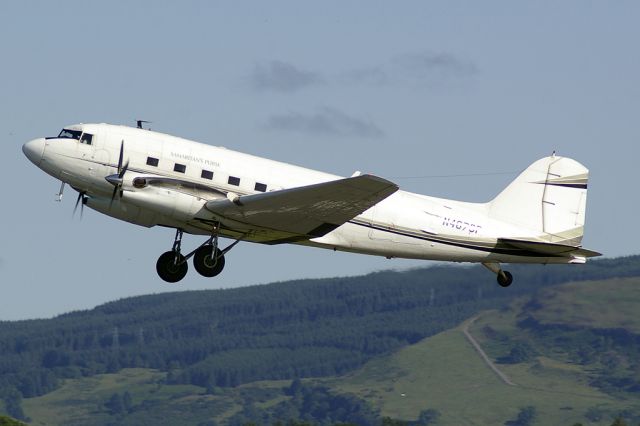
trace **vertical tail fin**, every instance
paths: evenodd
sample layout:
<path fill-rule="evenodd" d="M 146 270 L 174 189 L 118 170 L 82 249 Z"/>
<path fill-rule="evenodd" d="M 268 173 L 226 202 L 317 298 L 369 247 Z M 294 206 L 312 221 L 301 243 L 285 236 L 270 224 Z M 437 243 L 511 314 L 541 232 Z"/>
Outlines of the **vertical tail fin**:
<path fill-rule="evenodd" d="M 580 246 L 584 230 L 587 191 L 588 171 L 584 166 L 572 159 L 553 155 L 539 160 L 526 169 L 489 204 L 490 217 L 523 227 L 536 234 L 543 241 L 574 246 Z"/>

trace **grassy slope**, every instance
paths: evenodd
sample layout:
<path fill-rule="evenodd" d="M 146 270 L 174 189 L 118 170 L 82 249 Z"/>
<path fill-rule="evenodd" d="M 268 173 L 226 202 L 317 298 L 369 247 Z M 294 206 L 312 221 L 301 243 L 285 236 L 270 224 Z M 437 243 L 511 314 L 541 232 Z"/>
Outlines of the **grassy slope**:
<path fill-rule="evenodd" d="M 640 317 L 638 313 L 640 309 L 640 280 L 636 278 L 623 278 L 604 281 L 595 281 L 572 283 L 553 288 L 543 290 L 539 299 L 544 300 L 544 307 L 532 315 L 542 323 L 567 324 L 576 325 L 594 328 L 623 328 L 640 335 Z"/>
<path fill-rule="evenodd" d="M 187 385 L 163 385 L 166 373 L 145 369 L 125 369 L 116 374 L 107 374 L 84 378 L 67 380 L 65 384 L 57 390 L 41 397 L 26 399 L 22 402 L 25 414 L 32 419 L 32 425 L 74 425 L 103 424 L 114 421 L 119 424 L 152 425 L 167 425 L 184 424 L 187 418 L 190 425 L 209 420 L 222 421 L 240 410 L 246 394 L 258 392 L 264 396 L 258 396 L 258 405 L 265 406 L 279 402 L 282 398 L 279 394 L 279 390 L 291 382 L 257 382 L 253 384 L 232 389 L 220 389 L 217 395 L 205 395 L 203 388 Z M 134 408 L 133 412 L 122 418 L 110 416 L 104 404 L 115 393 L 121 393 L 130 392 Z"/>
<path fill-rule="evenodd" d="M 618 410 L 630 407 L 629 402 L 620 402 L 590 387 L 581 380 L 580 372 L 571 371 L 576 367 L 557 362 L 546 362 L 500 368 L 520 387 L 513 387 L 503 384 L 483 362 L 463 336 L 461 327 L 440 334 L 404 349 L 391 356 L 372 361 L 359 371 L 344 378 L 332 381 L 333 388 L 354 393 L 368 399 L 380 409 L 383 415 L 405 419 L 415 419 L 421 410 L 433 408 L 441 412 L 440 424 L 447 425 L 469 424 L 474 425 L 499 424 L 516 417 L 520 407 L 534 405 L 538 412 L 538 424 L 563 424 L 570 425 L 576 422 L 585 422 L 583 415 L 589 407 L 598 406 Z"/>
<path fill-rule="evenodd" d="M 381 410 L 382 414 L 396 418 L 415 419 L 421 410 L 433 408 L 441 412 L 441 424 L 501 424 L 506 420 L 515 418 L 520 407 L 532 405 L 538 409 L 537 424 L 591 424 L 583 416 L 589 408 L 595 407 L 614 414 L 625 409 L 640 412 L 640 398 L 631 395 L 624 399 L 615 399 L 590 386 L 584 367 L 569 362 L 560 354 L 549 357 L 538 357 L 531 362 L 512 365 L 498 365 L 518 387 L 504 385 L 488 368 L 465 339 L 460 326 L 401 350 L 391 356 L 374 360 L 355 373 L 332 381 L 334 388 L 367 398 Z M 543 322 L 568 324 L 602 328 L 624 328 L 640 333 L 640 281 L 632 278 L 593 282 L 574 283 L 546 289 L 538 299 L 544 305 L 534 313 Z M 481 330 L 488 324 L 497 331 L 514 336 L 520 336 L 516 325 L 526 300 L 520 300 L 504 311 L 484 313 L 469 330 L 492 359 L 504 355 L 510 347 L 499 341 L 488 339 Z M 612 421 L 608 416 L 599 424 L 608 425 Z"/>
<path fill-rule="evenodd" d="M 594 328 L 624 328 L 636 333 L 640 333 L 640 318 L 636 315 L 640 310 L 640 281 L 636 278 L 571 283 L 543 290 L 536 298 L 542 306 L 532 312 L 527 310 L 527 315 L 531 315 L 543 323 L 561 324 Z M 589 370 L 585 367 L 567 360 L 564 353 L 558 352 L 549 357 L 540 356 L 531 362 L 512 365 L 498 365 L 516 383 L 535 392 L 543 391 L 557 396 L 563 402 L 571 400 L 580 401 L 587 405 L 571 405 L 575 414 L 582 414 L 589 408 L 597 408 L 610 414 L 602 424 L 610 424 L 612 416 L 624 409 L 640 413 L 640 398 L 636 395 L 630 394 L 615 398 L 602 393 L 588 385 Z M 523 309 L 528 299 L 513 302 L 511 309 L 484 315 L 473 325 L 472 332 L 491 358 L 495 359 L 506 354 L 511 344 L 487 338 L 481 330 L 487 325 L 491 326 L 496 332 L 519 339 L 528 339 L 516 326 L 516 322 L 523 317 Z M 584 418 L 575 420 L 590 425 Z"/>
<path fill-rule="evenodd" d="M 10 417 L 4 416 L 5 415 L 0 415 L 0 426 L 24 426 L 25 424 Z"/>
<path fill-rule="evenodd" d="M 157 401 L 177 401 L 179 397 L 200 393 L 201 389 L 194 386 L 163 386 L 159 383 L 166 375 L 160 372 L 144 369 L 126 369 L 116 374 L 109 374 L 99 375 L 87 378 L 68 380 L 62 388 L 41 397 L 25 399 L 23 405 L 25 413 L 31 418 L 34 425 L 47 425 L 83 423 L 90 416 L 95 423 L 107 421 L 110 417 L 104 404 L 110 398 L 113 393 L 122 393 L 129 391 L 132 396 L 134 405 L 144 400 Z"/>

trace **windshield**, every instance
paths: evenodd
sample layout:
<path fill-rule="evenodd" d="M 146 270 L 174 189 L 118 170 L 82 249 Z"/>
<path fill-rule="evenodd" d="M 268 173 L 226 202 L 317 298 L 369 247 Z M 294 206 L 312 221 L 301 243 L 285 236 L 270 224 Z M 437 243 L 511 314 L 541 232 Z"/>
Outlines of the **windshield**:
<path fill-rule="evenodd" d="M 82 133 L 82 132 L 77 130 L 63 129 L 58 136 L 58 138 L 63 138 L 74 139 L 79 140 Z"/>

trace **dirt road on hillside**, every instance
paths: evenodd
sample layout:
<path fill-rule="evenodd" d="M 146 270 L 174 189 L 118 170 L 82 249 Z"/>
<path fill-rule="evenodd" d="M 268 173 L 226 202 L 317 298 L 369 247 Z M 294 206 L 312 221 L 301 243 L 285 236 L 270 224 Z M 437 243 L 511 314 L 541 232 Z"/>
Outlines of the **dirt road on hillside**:
<path fill-rule="evenodd" d="M 465 336 L 490 369 L 494 371 L 497 376 L 506 384 L 510 386 L 519 386 L 512 382 L 505 373 L 500 370 L 496 366 L 487 355 L 475 339 L 469 332 L 469 327 L 478 319 L 480 315 L 477 315 L 466 321 L 463 325 L 462 330 Z"/>

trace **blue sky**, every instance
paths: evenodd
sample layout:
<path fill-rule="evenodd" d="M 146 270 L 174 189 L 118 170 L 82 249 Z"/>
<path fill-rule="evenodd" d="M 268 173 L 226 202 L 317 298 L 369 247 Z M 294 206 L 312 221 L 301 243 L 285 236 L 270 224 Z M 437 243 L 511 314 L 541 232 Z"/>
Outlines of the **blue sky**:
<path fill-rule="evenodd" d="M 204 142 L 346 176 L 361 169 L 396 181 L 403 189 L 436 196 L 473 201 L 488 201 L 530 163 L 554 151 L 584 163 L 591 171 L 584 246 L 614 256 L 636 254 L 638 200 L 635 175 L 640 133 L 640 2 L 376 2 L 368 1 L 298 2 L 165 2 L 5 1 L 0 3 L 0 153 L 3 160 L 2 243 L 0 247 L 0 320 L 46 317 L 132 295 L 167 291 L 229 287 L 298 278 L 359 274 L 387 268 L 411 268 L 427 262 L 392 260 L 299 247 L 241 244 L 228 254 L 225 272 L 214 280 L 201 278 L 193 271 L 178 285 L 166 285 L 155 276 L 155 258 L 171 247 L 173 232 L 166 229 L 144 229 L 86 210 L 82 221 L 71 217 L 76 194 L 69 190 L 62 204 L 53 200 L 60 184 L 31 164 L 22 154 L 21 145 L 32 138 L 56 134 L 64 125 L 81 122 L 132 124 L 138 118 L 150 120 L 153 129 Z M 185 247 L 196 247 L 202 238 L 186 237 Z"/>

